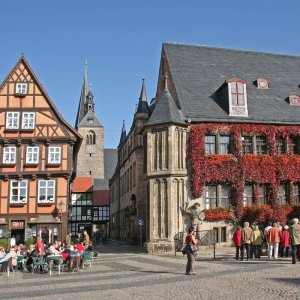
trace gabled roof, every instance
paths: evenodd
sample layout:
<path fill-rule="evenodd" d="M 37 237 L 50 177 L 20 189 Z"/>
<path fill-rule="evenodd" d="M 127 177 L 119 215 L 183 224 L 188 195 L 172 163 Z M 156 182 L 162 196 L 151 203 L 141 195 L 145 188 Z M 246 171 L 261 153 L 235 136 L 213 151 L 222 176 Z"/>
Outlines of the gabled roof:
<path fill-rule="evenodd" d="M 92 192 L 93 190 L 93 178 L 91 177 L 76 177 L 73 182 L 73 184 L 71 190 L 72 192 L 77 193 L 75 192 L 80 193 L 80 192 L 83 193 Z"/>
<path fill-rule="evenodd" d="M 35 83 L 38 87 L 43 95 L 56 116 L 68 130 L 72 132 L 79 142 L 82 138 L 78 132 L 66 121 L 57 109 L 55 105 L 46 91 L 36 75 L 28 62 L 23 54 L 22 54 L 14 66 L 3 81 L 0 86 L 0 91 L 19 64 L 23 63 L 34 80 Z"/>
<path fill-rule="evenodd" d="M 193 122 L 206 121 L 231 121 L 281 123 L 297 124 L 300 123 L 300 107 L 296 106 L 290 106 L 286 100 L 289 95 L 293 94 L 300 95 L 299 82 L 300 84 L 300 56 L 295 56 L 245 51 L 200 46 L 196 46 L 173 44 L 163 44 L 163 50 L 171 75 L 178 99 L 184 118 L 191 118 Z M 230 117 L 220 104 L 221 100 L 217 97 L 216 92 L 221 85 L 227 80 L 234 77 L 239 77 L 247 80 L 247 87 L 248 109 L 249 117 Z M 258 78 L 264 78 L 270 81 L 270 89 L 258 89 L 254 83 Z"/>
<path fill-rule="evenodd" d="M 166 123 L 173 123 L 184 124 L 184 120 L 183 116 L 181 112 L 176 106 L 174 100 L 171 95 L 169 91 L 166 89 L 161 93 L 160 97 L 155 104 L 155 107 L 147 123 L 146 122 L 146 126 L 151 125 Z"/>
<path fill-rule="evenodd" d="M 92 110 L 89 110 L 87 113 L 78 125 L 78 127 L 103 127 L 103 126 L 99 121 Z M 91 123 L 91 118 L 94 121 L 92 122 Z"/>

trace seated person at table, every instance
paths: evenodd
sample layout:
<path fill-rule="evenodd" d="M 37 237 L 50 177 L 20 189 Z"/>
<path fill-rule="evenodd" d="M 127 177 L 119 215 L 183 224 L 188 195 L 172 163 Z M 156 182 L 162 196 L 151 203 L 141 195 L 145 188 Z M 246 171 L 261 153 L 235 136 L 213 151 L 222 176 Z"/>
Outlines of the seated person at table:
<path fill-rule="evenodd" d="M 39 251 L 32 245 L 31 244 L 29 251 L 27 252 L 27 256 L 28 258 L 26 262 L 26 269 L 29 271 L 27 272 L 31 272 L 32 268 L 32 265 L 33 261 L 32 257 L 39 257 Z"/>
<path fill-rule="evenodd" d="M 10 252 L 9 253 L 5 253 L 7 254 L 1 259 L 0 260 L 0 271 L 2 271 L 6 270 L 7 266 L 7 263 L 10 257 L 11 258 L 12 256 Z"/>
<path fill-rule="evenodd" d="M 17 266 L 17 260 L 18 256 L 16 252 L 15 247 L 11 247 L 10 252 L 12 259 L 12 265 L 15 269 Z"/>
<path fill-rule="evenodd" d="M 86 250 L 89 251 L 93 251 L 93 245 L 92 241 L 90 241 L 88 246 Z"/>
<path fill-rule="evenodd" d="M 70 272 L 76 268 L 76 269 L 80 269 L 79 268 L 81 264 L 81 259 L 80 254 L 71 250 L 71 245 L 67 245 L 65 250 L 62 253 L 63 260 L 68 261 L 68 271 Z"/>
<path fill-rule="evenodd" d="M 19 244 L 17 247 L 17 250 L 16 251 L 18 256 L 26 256 L 27 254 L 27 253 L 26 249 L 23 244 Z"/>
<path fill-rule="evenodd" d="M 84 248 L 83 242 L 76 244 L 76 251 L 83 252 L 85 251 L 85 246 Z"/>
<path fill-rule="evenodd" d="M 6 254 L 5 248 L 4 247 L 0 247 L 0 259 L 2 259 Z"/>
<path fill-rule="evenodd" d="M 53 246 L 55 245 L 50 244 L 48 245 L 47 254 L 50 255 L 57 255 L 61 253 Z"/>

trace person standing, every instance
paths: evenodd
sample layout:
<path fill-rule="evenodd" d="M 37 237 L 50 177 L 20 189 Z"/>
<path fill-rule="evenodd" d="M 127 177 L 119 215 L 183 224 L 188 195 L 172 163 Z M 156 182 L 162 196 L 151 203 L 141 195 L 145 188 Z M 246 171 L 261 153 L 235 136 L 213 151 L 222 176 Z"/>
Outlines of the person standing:
<path fill-rule="evenodd" d="M 233 241 L 235 245 L 236 249 L 236 260 L 240 259 L 239 258 L 239 253 L 241 256 L 241 260 L 242 258 L 242 230 L 241 226 L 238 226 L 236 231 L 234 233 L 233 237 Z"/>
<path fill-rule="evenodd" d="M 277 259 L 278 257 L 278 251 L 280 239 L 281 233 L 278 226 L 278 223 L 274 222 L 273 225 L 273 226 L 268 232 L 267 241 L 268 239 L 268 258 L 271 259 L 273 250 L 274 248 L 274 258 Z"/>
<path fill-rule="evenodd" d="M 288 257 L 289 250 L 290 244 L 290 237 L 289 226 L 285 225 L 281 234 L 280 245 L 280 253 L 282 258 L 285 254 L 285 257 Z"/>
<path fill-rule="evenodd" d="M 84 246 L 87 247 L 89 245 L 90 239 L 90 238 L 86 230 L 83 232 L 84 238 L 83 236 L 83 241 L 82 241 Z"/>
<path fill-rule="evenodd" d="M 253 232 L 251 228 L 249 227 L 249 223 L 247 222 L 245 222 L 242 231 L 242 240 L 243 244 L 242 253 L 242 261 L 244 258 L 244 249 L 246 249 L 247 260 L 249 260 L 250 253 L 250 249 L 252 238 Z"/>
<path fill-rule="evenodd" d="M 190 227 L 188 231 L 188 235 L 186 237 L 186 245 L 190 245 L 190 249 L 187 253 L 187 260 L 186 271 L 185 275 L 195 275 L 198 273 L 194 271 L 194 267 L 195 257 L 191 247 L 193 246 L 191 245 L 196 245 L 197 243 L 197 241 L 194 236 L 194 227 Z"/>
<path fill-rule="evenodd" d="M 295 264 L 296 264 L 297 257 L 300 262 L 300 229 L 299 220 L 296 218 L 292 220 L 290 228 L 291 241 L 292 249 L 292 263 Z"/>
<path fill-rule="evenodd" d="M 260 257 L 261 253 L 261 249 L 263 240 L 263 235 L 261 231 L 257 225 L 255 225 L 254 228 L 253 232 L 252 247 L 253 250 L 252 251 L 255 258 L 262 258 Z"/>
<path fill-rule="evenodd" d="M 36 247 L 35 247 L 38 252 L 38 253 L 40 256 L 44 256 L 44 245 L 40 237 L 37 237 L 37 240 Z"/>
<path fill-rule="evenodd" d="M 71 238 L 72 234 L 69 232 L 68 232 L 65 239 L 65 245 L 67 245 L 71 244 Z"/>

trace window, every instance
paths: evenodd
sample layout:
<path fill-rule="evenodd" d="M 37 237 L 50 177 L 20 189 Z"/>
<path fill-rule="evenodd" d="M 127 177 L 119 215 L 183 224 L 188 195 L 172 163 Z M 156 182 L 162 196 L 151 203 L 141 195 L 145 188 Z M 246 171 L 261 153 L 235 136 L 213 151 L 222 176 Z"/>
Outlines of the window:
<path fill-rule="evenodd" d="M 253 203 L 253 186 L 251 185 L 247 185 L 244 187 L 243 200 L 243 206 L 250 205 Z"/>
<path fill-rule="evenodd" d="M 109 212 L 109 206 L 103 206 L 99 207 L 99 219 L 103 221 L 108 221 L 109 219 L 110 210 Z"/>
<path fill-rule="evenodd" d="M 281 184 L 279 187 L 278 197 L 280 205 L 281 204 L 285 204 L 286 202 L 286 186 L 285 184 Z"/>
<path fill-rule="evenodd" d="M 29 112 L 24 112 L 22 115 L 22 129 L 34 129 L 35 123 L 35 113 Z"/>
<path fill-rule="evenodd" d="M 231 187 L 226 185 L 221 185 L 221 195 L 220 200 L 218 204 L 219 207 L 229 207 L 229 206 L 231 203 Z"/>
<path fill-rule="evenodd" d="M 256 154 L 266 154 L 267 152 L 266 137 L 264 136 L 256 136 Z"/>
<path fill-rule="evenodd" d="M 4 147 L 3 150 L 3 163 L 6 164 L 15 164 L 16 162 L 16 147 Z"/>
<path fill-rule="evenodd" d="M 39 147 L 27 147 L 26 158 L 26 164 L 38 164 L 39 162 Z"/>
<path fill-rule="evenodd" d="M 16 88 L 15 93 L 17 94 L 21 94 L 23 95 L 27 94 L 27 83 L 18 83 L 16 84 Z"/>
<path fill-rule="evenodd" d="M 227 228 L 225 227 L 221 227 L 221 242 L 225 242 L 223 243 L 227 242 Z"/>
<path fill-rule="evenodd" d="M 285 140 L 283 137 L 276 137 L 275 142 L 275 150 L 277 154 L 282 154 L 286 153 Z"/>
<path fill-rule="evenodd" d="M 10 184 L 10 204 L 22 204 L 27 203 L 27 180 L 23 180 L 19 181 L 15 180 L 12 180 Z"/>
<path fill-rule="evenodd" d="M 299 138 L 296 136 L 294 136 L 290 138 L 290 153 L 293 154 L 299 154 Z"/>
<path fill-rule="evenodd" d="M 245 104 L 244 88 L 244 84 L 240 82 L 231 82 L 230 84 L 230 88 L 232 101 L 232 105 L 237 106 L 244 106 Z"/>
<path fill-rule="evenodd" d="M 95 132 L 90 130 L 90 131 L 87 132 L 86 139 L 86 144 L 88 145 L 92 145 L 96 144 L 96 137 Z"/>
<path fill-rule="evenodd" d="M 49 147 L 48 158 L 48 163 L 51 164 L 60 164 L 61 160 L 61 147 Z"/>
<path fill-rule="evenodd" d="M 295 203 L 298 204 L 300 203 L 300 200 L 299 195 L 300 197 L 299 188 L 299 183 L 295 183 L 297 184 L 293 184 L 293 195 Z"/>
<path fill-rule="evenodd" d="M 19 112 L 7 112 L 6 117 L 6 129 L 18 129 L 19 127 Z"/>
<path fill-rule="evenodd" d="M 216 136 L 212 135 L 208 135 L 206 136 L 205 137 L 205 154 L 207 155 L 211 154 L 215 154 L 216 152 Z"/>
<path fill-rule="evenodd" d="M 83 207 L 82 206 L 81 211 L 82 216 L 89 217 L 91 217 L 91 207 Z"/>
<path fill-rule="evenodd" d="M 228 136 L 220 136 L 220 154 L 228 154 L 230 151 L 230 137 Z"/>
<path fill-rule="evenodd" d="M 207 186 L 206 189 L 206 209 L 213 208 L 215 208 L 217 205 L 217 186 Z"/>
<path fill-rule="evenodd" d="M 55 203 L 55 180 L 39 180 L 38 191 L 38 203 Z"/>
<path fill-rule="evenodd" d="M 94 218 L 98 218 L 99 214 L 98 208 L 94 208 L 93 211 L 93 216 Z"/>
<path fill-rule="evenodd" d="M 259 201 L 261 205 L 266 204 L 267 202 L 267 190 L 265 185 L 259 185 L 258 189 L 259 193 Z"/>
<path fill-rule="evenodd" d="M 244 154 L 244 155 L 253 153 L 252 148 L 252 137 L 250 136 L 243 136 L 241 137 L 242 141 L 242 154 Z"/>

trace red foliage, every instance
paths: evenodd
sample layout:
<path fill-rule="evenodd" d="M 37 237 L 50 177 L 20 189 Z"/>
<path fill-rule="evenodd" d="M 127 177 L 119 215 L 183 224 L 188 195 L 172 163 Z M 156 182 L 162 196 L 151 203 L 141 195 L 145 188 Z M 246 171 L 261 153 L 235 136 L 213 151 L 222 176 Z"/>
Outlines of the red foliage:
<path fill-rule="evenodd" d="M 300 182 L 300 157 L 297 155 L 279 155 L 275 154 L 275 137 L 278 136 L 285 138 L 289 138 L 294 135 L 300 135 L 300 127 L 296 126 L 282 126 L 268 125 L 246 124 L 212 123 L 206 123 L 192 126 L 190 132 L 190 138 L 189 157 L 191 161 L 192 170 L 190 179 L 192 191 L 194 197 L 201 197 L 205 184 L 210 183 L 227 183 L 232 185 L 235 190 L 235 198 L 237 209 L 237 214 L 241 219 L 243 212 L 242 202 L 245 183 L 260 184 L 269 184 L 272 190 L 272 195 L 271 204 L 278 205 L 278 198 L 279 184 L 284 181 L 291 185 L 295 182 Z M 223 155 L 205 155 L 205 135 L 211 133 L 230 134 L 233 138 L 233 154 Z M 246 135 L 257 134 L 266 136 L 268 145 L 269 154 L 261 155 L 241 155 L 241 134 Z M 258 204 L 258 190 L 254 190 L 254 203 Z M 293 204 L 293 193 L 291 188 L 290 193 L 291 204 Z"/>

